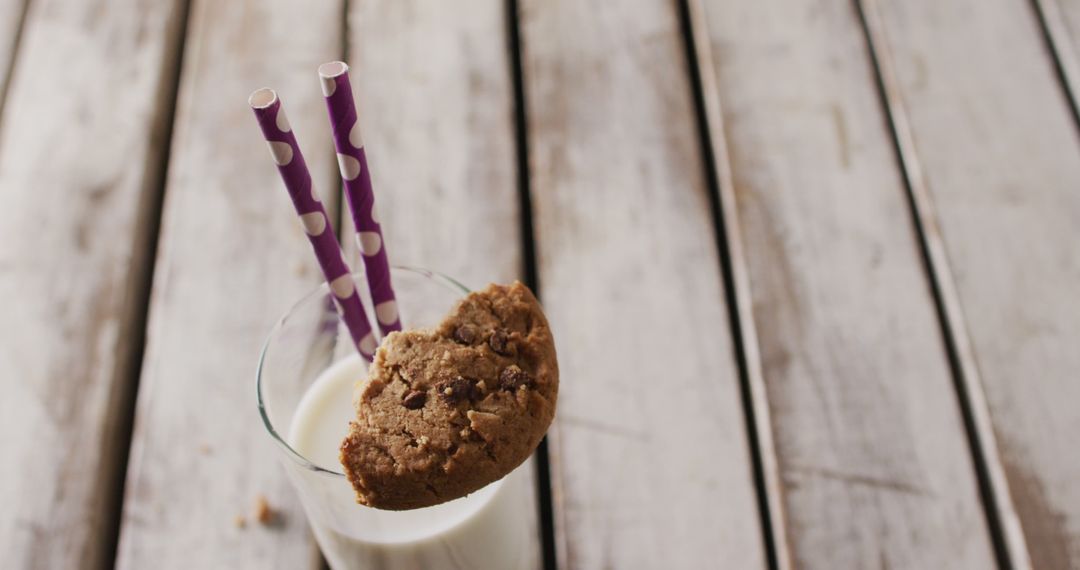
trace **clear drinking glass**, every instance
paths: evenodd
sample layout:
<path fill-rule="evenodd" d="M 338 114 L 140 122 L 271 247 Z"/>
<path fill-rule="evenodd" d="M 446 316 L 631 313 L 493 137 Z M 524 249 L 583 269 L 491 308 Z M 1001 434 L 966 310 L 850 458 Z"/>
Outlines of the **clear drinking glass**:
<path fill-rule="evenodd" d="M 511 570 L 530 566 L 527 547 L 531 522 L 527 468 L 529 464 L 467 497 L 429 508 L 406 511 L 383 511 L 356 504 L 352 488 L 338 463 L 319 465 L 293 448 L 290 433 L 302 400 L 312 383 L 332 366 L 356 371 L 359 381 L 367 368 L 358 360 L 347 332 L 340 324 L 328 286 L 324 284 L 298 301 L 279 321 L 268 337 L 259 361 L 256 389 L 260 413 L 267 431 L 276 442 L 286 472 L 298 492 L 317 539 L 331 567 L 336 570 L 377 568 L 381 569 L 446 568 Z M 391 271 L 404 328 L 428 327 L 437 324 L 468 289 L 448 277 L 422 269 L 395 267 Z M 347 433 L 347 424 L 343 419 L 340 438 Z M 362 275 L 355 275 L 358 284 L 364 283 Z"/>

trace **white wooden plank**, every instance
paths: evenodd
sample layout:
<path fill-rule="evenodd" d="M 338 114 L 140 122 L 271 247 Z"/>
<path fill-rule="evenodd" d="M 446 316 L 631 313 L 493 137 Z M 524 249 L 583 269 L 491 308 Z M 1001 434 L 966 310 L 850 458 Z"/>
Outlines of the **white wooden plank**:
<path fill-rule="evenodd" d="M 522 3 L 521 17 L 532 193 L 534 202 L 541 291 L 557 339 L 562 379 L 552 466 L 560 563 L 565 568 L 761 568 L 765 557 L 744 419 L 705 179 L 685 51 L 675 3 L 656 0 L 621 3 L 530 0 Z"/>
<path fill-rule="evenodd" d="M 163 134 L 167 129 L 181 28 L 181 2 L 116 0 L 105 10 L 95 3 L 65 0 L 36 1 L 27 16 L 18 64 L 9 88 L 0 134 L 0 303 L 0 314 L 8 325 L 0 334 L 0 454 L 4 456 L 0 477 L 0 556 L 6 568 L 104 568 L 110 566 L 119 498 L 116 492 L 121 477 L 139 337 L 137 331 L 145 293 L 149 235 L 162 164 Z"/>
<path fill-rule="evenodd" d="M 352 77 L 381 218 L 392 263 L 421 266 L 446 273 L 473 287 L 520 277 L 522 270 L 512 90 L 504 4 L 501 0 L 468 0 L 451 4 L 434 0 L 357 0 L 350 3 L 350 38 Z"/>
<path fill-rule="evenodd" d="M 846 2 L 742 2 L 715 0 L 706 3 L 705 11 L 722 120 L 728 154 L 719 156 L 731 173 L 728 183 L 740 223 L 736 228 L 745 247 L 753 310 L 783 484 L 791 556 L 796 566 L 831 568 L 898 568 L 993 567 L 994 557 L 944 345 L 922 264 L 890 135 L 876 92 L 872 66 L 854 6 Z"/>
<path fill-rule="evenodd" d="M 1080 278 L 1080 193 L 1080 138 L 1035 13 L 1028 4 L 1003 0 L 965 0 L 943 5 L 932 1 L 916 0 L 902 4 L 876 3 L 912 142 L 909 155 L 916 159 L 927 202 L 935 210 L 940 226 L 927 234 L 943 243 L 951 266 L 940 269 L 954 293 L 971 342 L 970 354 L 981 375 L 1013 502 L 1019 515 L 1034 568 L 1071 568 L 1080 566 L 1080 459 L 1075 452 L 1075 435 L 1080 429 L 1078 370 L 1080 366 L 1080 303 L 1075 295 Z"/>
<path fill-rule="evenodd" d="M 340 57 L 343 28 L 341 2 L 298 3 L 292 2 L 235 3 L 200 0 L 192 6 L 158 255 L 122 525 L 118 564 L 119 568 L 303 568 L 312 565 L 314 549 L 303 514 L 256 412 L 253 376 L 261 344 L 279 314 L 320 280 L 319 271 L 246 102 L 252 89 L 269 84 L 278 89 L 324 198 L 336 190 L 332 146 L 315 68 L 322 62 Z M 263 494 L 280 514 L 279 524 L 268 528 L 251 520 L 252 504 L 257 494 Z M 248 515 L 247 528 L 234 527 L 235 515 Z"/>
<path fill-rule="evenodd" d="M 447 274 L 473 288 L 523 277 L 521 224 L 517 180 L 511 67 L 508 48 L 506 2 L 499 0 L 471 0 L 449 3 L 438 0 L 355 0 L 350 3 L 349 36 L 351 72 L 383 230 L 392 264 L 424 267 Z M 528 475 L 522 513 L 534 530 L 527 557 L 535 569 L 541 565 L 535 491 L 532 479 L 533 461 L 524 466 Z"/>

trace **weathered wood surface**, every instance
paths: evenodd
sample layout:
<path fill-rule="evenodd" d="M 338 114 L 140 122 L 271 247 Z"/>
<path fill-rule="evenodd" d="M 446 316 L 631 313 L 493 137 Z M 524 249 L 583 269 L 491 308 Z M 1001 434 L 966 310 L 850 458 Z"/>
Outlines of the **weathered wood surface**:
<path fill-rule="evenodd" d="M 17 52 L 25 10 L 27 6 L 27 0 L 0 0 L 0 109 L 2 109 L 6 88 Z"/>
<path fill-rule="evenodd" d="M 524 268 L 513 116 L 514 103 L 505 1 L 499 0 L 471 0 L 448 3 L 441 1 L 355 0 L 350 3 L 349 36 L 351 74 L 375 189 L 378 210 L 392 264 L 423 267 L 444 273 L 473 288 L 522 278 Z M 529 517 L 535 539 L 529 546 L 528 558 L 540 567 L 540 535 L 536 520 L 536 493 L 529 491 L 521 517 Z M 531 490 L 533 462 L 525 464 Z M 351 225 L 343 224 L 346 234 L 352 236 Z M 347 247 L 356 252 L 355 243 L 348 239 Z"/>
<path fill-rule="evenodd" d="M 1080 433 L 1080 306 L 1075 300 L 1080 274 L 1080 128 L 1080 0 L 765 1 L 687 0 L 707 123 L 698 126 L 678 1 L 520 0 L 529 161 L 540 289 L 558 338 L 564 383 L 551 454 L 559 567 L 765 567 L 766 557 L 732 334 L 740 334 L 777 568 L 985 568 L 995 563 L 960 407 L 967 407 L 1010 564 L 1017 568 L 1080 568 L 1080 463 L 1071 434 Z M 499 0 L 228 3 L 194 0 L 185 41 L 185 0 L 120 1 L 0 0 L 0 133 L 0 316 L 18 326 L 0 335 L 0 454 L 0 555 L 5 568 L 109 567 L 132 568 L 318 568 L 317 549 L 255 410 L 252 378 L 259 347 L 277 315 L 321 278 L 245 101 L 253 88 L 270 84 L 280 91 L 328 206 L 339 185 L 315 67 L 344 55 L 350 60 L 391 259 L 447 273 L 474 287 L 525 275 L 516 149 L 509 3 Z M 735 308 L 726 307 L 706 165 L 717 173 Z M 165 197 L 142 370 L 142 327 L 163 176 Z M 281 524 L 267 528 L 250 522 L 255 495 L 264 493 L 281 513 Z M 164 176 L 180 47 L 187 41 L 168 175 Z M 124 501 L 119 498 L 135 386 L 138 402 Z M 958 399 L 945 347 L 951 347 L 966 402 Z M 922 235 L 916 232 L 902 175 L 907 177 Z M 942 337 L 932 287 L 951 337 Z M 884 107 L 875 80 L 875 62 L 886 88 Z M 528 556 L 540 565 L 539 530 Z M 869 46 L 859 21 L 859 5 L 868 19 Z"/>
<path fill-rule="evenodd" d="M 732 187 L 745 246 L 757 333 L 783 483 L 791 555 L 796 567 L 821 568 L 985 568 L 994 566 L 994 556 L 938 321 L 920 255 L 890 134 L 878 99 L 871 60 L 854 5 L 846 2 L 743 2 L 711 0 L 704 9 L 712 51 L 717 90 L 726 139 Z"/>
<path fill-rule="evenodd" d="M 945 5 L 929 0 L 914 0 L 901 4 L 879 2 L 885 36 L 895 64 L 898 92 L 909 121 L 914 153 L 940 222 L 940 238 L 944 243 L 977 368 L 980 372 L 1011 492 L 1035 568 L 1074 568 L 1080 566 L 1080 462 L 1075 436 L 1080 430 L 1080 299 L 1077 295 L 1080 273 L 1080 141 L 1064 90 L 1049 58 L 1036 14 L 1027 3 L 1002 0 L 964 0 Z"/>
<path fill-rule="evenodd" d="M 169 117 L 162 111 L 171 101 L 180 31 L 181 1 L 154 2 L 39 0 L 31 8 L 0 125 L 0 303 L 0 314 L 8 325 L 0 334 L 0 450 L 4 466 L 0 471 L 0 555 L 5 568 L 106 568 L 111 561 L 128 424 L 146 283 L 147 263 Z"/>
<path fill-rule="evenodd" d="M 293 489 L 289 486 L 256 410 L 253 378 L 261 345 L 278 315 L 320 280 L 320 274 L 246 101 L 250 91 L 266 84 L 277 88 L 313 172 L 316 187 L 329 207 L 338 186 L 331 141 L 316 70 L 319 63 L 341 57 L 343 27 L 341 2 L 296 3 L 288 2 L 235 3 L 197 0 L 191 11 L 149 319 L 147 351 L 144 361 L 124 507 L 118 564 L 119 568 L 306 568 L 315 564 L 315 548 Z M 252 503 L 261 492 L 279 512 L 280 524 L 267 528 L 252 521 Z M 234 527 L 236 515 L 247 515 L 247 528 Z"/>
<path fill-rule="evenodd" d="M 604 2 L 529 0 L 522 3 L 521 20 L 532 195 L 535 211 L 540 289 L 557 339 L 562 379 L 552 453 L 558 555 L 563 568 L 693 568 L 719 563 L 732 568 L 763 568 L 765 557 L 742 407 L 686 57 L 675 3 L 657 0 L 623 3 L 616 9 Z"/>

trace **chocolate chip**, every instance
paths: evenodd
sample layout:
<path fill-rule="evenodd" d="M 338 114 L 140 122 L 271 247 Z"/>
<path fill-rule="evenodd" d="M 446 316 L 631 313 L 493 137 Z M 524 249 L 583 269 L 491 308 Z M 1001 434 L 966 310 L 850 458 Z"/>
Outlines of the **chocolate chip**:
<path fill-rule="evenodd" d="M 436 389 L 441 398 L 449 404 L 454 404 L 461 401 L 476 399 L 479 395 L 479 391 L 474 381 L 465 378 L 461 376 L 455 376 L 455 377 L 441 381 L 436 385 Z"/>
<path fill-rule="evenodd" d="M 402 402 L 403 406 L 408 409 L 413 410 L 419 409 L 423 407 L 426 401 L 426 393 L 418 390 L 413 390 L 406 394 Z"/>
<path fill-rule="evenodd" d="M 515 391 L 522 386 L 530 386 L 533 382 L 533 378 L 526 372 L 515 365 L 511 365 L 503 370 L 500 374 L 499 380 L 500 388 L 507 391 Z"/>
<path fill-rule="evenodd" d="M 507 356 L 511 355 L 510 346 L 510 339 L 508 334 L 504 330 L 500 329 L 495 331 L 488 341 L 488 343 L 492 350 L 498 354 Z"/>
<path fill-rule="evenodd" d="M 476 340 L 477 332 L 474 326 L 468 324 L 464 324 L 457 327 L 453 333 L 453 338 L 458 344 L 471 345 Z"/>

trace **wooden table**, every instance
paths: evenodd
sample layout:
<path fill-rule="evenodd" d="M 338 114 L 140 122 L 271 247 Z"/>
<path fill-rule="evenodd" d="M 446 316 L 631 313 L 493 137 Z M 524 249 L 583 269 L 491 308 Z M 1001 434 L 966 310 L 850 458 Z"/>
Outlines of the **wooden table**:
<path fill-rule="evenodd" d="M 192 1 L 179 0 L 0 0 L 0 456 L 0 559 L 4 568 L 309 568 L 322 564 L 303 516 L 256 415 L 252 378 L 258 348 L 276 317 L 320 278 L 246 104 L 247 93 L 266 84 L 279 89 L 325 197 L 339 187 L 315 67 L 342 57 L 351 63 L 389 251 L 396 262 L 428 266 L 473 284 L 522 278 L 538 290 L 555 330 L 563 374 L 558 418 L 536 463 L 539 528 L 533 547 L 536 568 L 1080 568 L 1080 0 L 458 0 Z M 278 525 L 233 525 L 260 493 L 279 511 Z"/>

